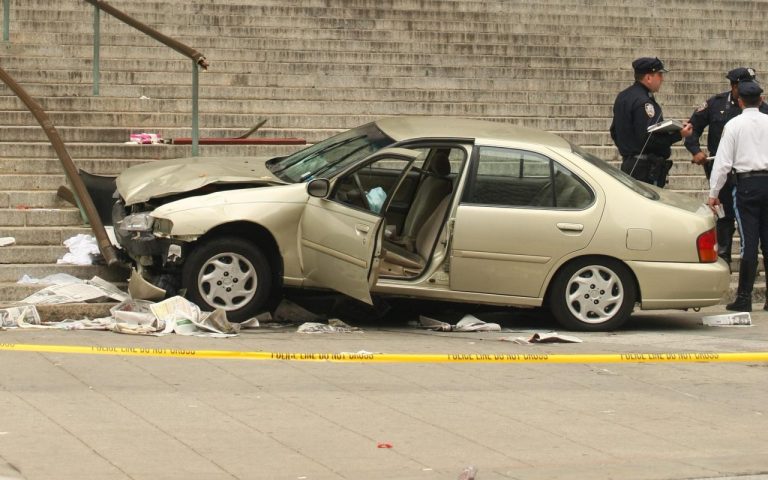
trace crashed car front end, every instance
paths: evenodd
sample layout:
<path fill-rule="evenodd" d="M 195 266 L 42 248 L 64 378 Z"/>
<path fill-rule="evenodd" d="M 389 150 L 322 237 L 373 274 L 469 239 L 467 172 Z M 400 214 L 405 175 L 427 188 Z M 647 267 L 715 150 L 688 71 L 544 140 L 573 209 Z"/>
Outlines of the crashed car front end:
<path fill-rule="evenodd" d="M 280 180 L 271 175 L 264 165 L 265 159 L 199 158 L 166 160 L 161 164 L 149 163 L 130 168 L 116 179 L 117 197 L 112 206 L 112 222 L 116 239 L 129 263 L 142 278 L 173 295 L 180 287 L 179 277 L 182 259 L 187 252 L 189 242 L 197 238 L 193 237 L 183 239 L 172 237 L 173 221 L 156 214 L 158 208 L 184 199 L 197 198 L 217 192 L 282 184 Z"/>
<path fill-rule="evenodd" d="M 147 282 L 159 290 L 152 294 L 154 290 L 146 284 L 143 289 L 146 293 L 140 296 L 149 299 L 155 299 L 162 296 L 176 294 L 181 287 L 179 277 L 187 242 L 172 238 L 170 234 L 173 226 L 170 220 L 153 216 L 154 209 L 149 204 L 142 204 L 126 207 L 123 199 L 119 199 L 114 203 L 112 214 L 115 238 L 128 262 L 136 273 L 132 275 L 130 287 L 133 295 L 137 294 L 135 281 Z"/>

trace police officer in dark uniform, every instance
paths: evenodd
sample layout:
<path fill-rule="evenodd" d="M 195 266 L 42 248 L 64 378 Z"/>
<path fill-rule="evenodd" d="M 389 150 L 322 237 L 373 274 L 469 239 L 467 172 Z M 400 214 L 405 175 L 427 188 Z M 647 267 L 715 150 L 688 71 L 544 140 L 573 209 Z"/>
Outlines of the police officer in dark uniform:
<path fill-rule="evenodd" d="M 712 160 L 716 154 L 725 124 L 742 112 L 738 104 L 738 86 L 740 81 L 754 81 L 756 76 L 755 72 L 752 68 L 740 67 L 727 72 L 726 78 L 730 81 L 731 90 L 712 96 L 691 115 L 690 122 L 693 127 L 693 134 L 685 139 L 685 147 L 693 155 L 692 163 L 703 165 L 707 179 L 711 177 Z M 724 216 L 717 220 L 718 255 L 730 265 L 733 237 L 735 230 L 735 216 L 732 193 L 733 187 L 732 177 L 730 174 L 725 184 L 721 190 L 718 197 L 723 208 Z M 707 147 L 708 153 L 702 150 L 700 143 L 700 137 L 708 126 Z M 768 104 L 762 103 L 758 109 L 763 113 L 768 113 Z"/>
<path fill-rule="evenodd" d="M 622 159 L 621 169 L 636 179 L 661 187 L 665 187 L 667 174 L 673 163 L 668 159 L 671 155 L 671 145 L 692 134 L 692 127 L 687 123 L 682 129 L 669 132 L 660 132 L 648 133 L 648 127 L 664 120 L 661 107 L 654 98 L 654 93 L 658 92 L 662 84 L 666 70 L 661 60 L 657 58 L 643 57 L 635 60 L 632 64 L 634 71 L 635 83 L 617 95 L 613 109 L 613 121 L 610 128 L 611 137 L 618 148 Z"/>
<path fill-rule="evenodd" d="M 758 266 L 758 247 L 762 248 L 764 264 L 768 264 L 768 116 L 760 112 L 758 107 L 762 102 L 762 89 L 755 81 L 743 81 L 738 84 L 739 96 L 738 102 L 743 112 L 725 125 L 717 154 L 712 166 L 708 204 L 713 208 L 720 204 L 719 195 L 729 173 L 733 172 L 734 192 L 734 208 L 738 222 L 741 240 L 741 255 L 738 288 L 735 301 L 726 305 L 726 310 L 747 312 L 752 310 L 752 292 Z M 768 301 L 763 308 L 768 310 Z"/>

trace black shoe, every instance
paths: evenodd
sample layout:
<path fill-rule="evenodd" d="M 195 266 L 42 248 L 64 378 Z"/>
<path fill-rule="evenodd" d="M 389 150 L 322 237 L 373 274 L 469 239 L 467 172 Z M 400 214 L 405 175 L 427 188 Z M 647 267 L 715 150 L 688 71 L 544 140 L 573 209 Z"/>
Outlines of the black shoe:
<path fill-rule="evenodd" d="M 729 311 L 746 312 L 751 312 L 752 310 L 751 297 L 738 295 L 735 300 L 731 303 L 726 305 L 725 309 Z"/>
<path fill-rule="evenodd" d="M 768 311 L 768 302 L 767 300 L 763 307 L 763 310 Z"/>

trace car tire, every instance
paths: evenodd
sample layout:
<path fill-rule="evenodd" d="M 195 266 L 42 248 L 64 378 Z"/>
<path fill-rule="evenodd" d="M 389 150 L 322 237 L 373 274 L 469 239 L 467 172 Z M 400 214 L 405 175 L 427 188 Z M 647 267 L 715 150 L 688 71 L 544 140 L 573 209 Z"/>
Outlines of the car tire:
<path fill-rule="evenodd" d="M 193 250 L 185 262 L 182 272 L 182 281 L 188 299 L 206 311 L 211 311 L 219 308 L 225 310 L 229 321 L 241 322 L 253 317 L 265 308 L 272 288 L 272 272 L 267 258 L 258 246 L 239 238 L 217 238 L 205 242 Z"/>
<path fill-rule="evenodd" d="M 584 331 L 602 331 L 616 329 L 625 323 L 631 314 L 636 300 L 636 288 L 634 278 L 629 269 L 622 263 L 612 259 L 591 257 L 576 260 L 566 265 L 555 277 L 549 294 L 549 307 L 552 314 L 559 323 L 569 329 Z"/>

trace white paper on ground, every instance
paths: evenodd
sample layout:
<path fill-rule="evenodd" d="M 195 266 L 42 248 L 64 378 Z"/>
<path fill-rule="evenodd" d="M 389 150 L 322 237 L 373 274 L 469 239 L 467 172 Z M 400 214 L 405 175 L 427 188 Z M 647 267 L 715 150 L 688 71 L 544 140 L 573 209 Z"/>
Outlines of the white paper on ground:
<path fill-rule="evenodd" d="M 420 315 L 419 319 L 421 327 L 437 331 L 450 331 L 467 332 L 480 331 L 484 332 L 501 331 L 500 324 L 485 322 L 470 314 L 467 314 L 455 325 L 428 317 Z"/>
<path fill-rule="evenodd" d="M 702 318 L 702 324 L 708 326 L 719 326 L 742 327 L 747 327 L 752 326 L 751 316 L 749 312 L 737 312 L 739 313 L 724 314 L 722 315 L 706 316 Z"/>
<path fill-rule="evenodd" d="M 579 338 L 574 336 L 558 334 L 557 332 L 546 332 L 542 333 L 538 332 L 528 338 L 520 337 L 504 337 L 499 340 L 521 344 L 542 343 L 582 343 L 583 341 Z"/>

